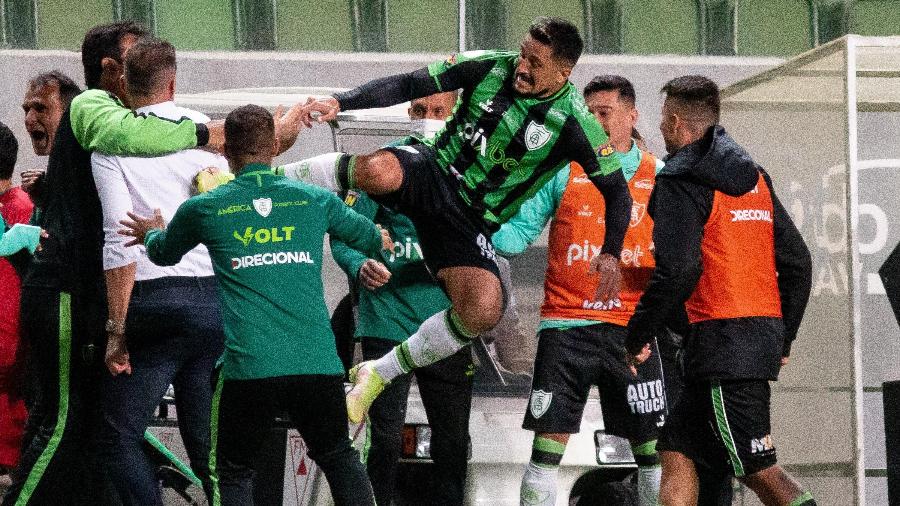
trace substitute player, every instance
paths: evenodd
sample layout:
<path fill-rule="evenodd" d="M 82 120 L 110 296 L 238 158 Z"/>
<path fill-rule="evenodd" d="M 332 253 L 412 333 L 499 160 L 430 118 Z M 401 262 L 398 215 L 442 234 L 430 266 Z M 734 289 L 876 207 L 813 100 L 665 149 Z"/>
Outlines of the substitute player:
<path fill-rule="evenodd" d="M 699 470 L 729 471 L 747 485 L 768 505 L 815 505 L 813 497 L 776 464 L 776 451 L 770 432 L 770 381 L 776 380 L 781 366 L 785 365 L 807 304 L 811 282 L 811 258 L 803 239 L 774 193 L 770 178 L 719 125 L 720 99 L 718 86 L 703 76 L 683 76 L 668 82 L 661 90 L 666 94 L 660 127 L 670 156 L 658 177 L 648 209 L 655 222 L 654 233 L 656 268 L 628 326 L 626 361 L 642 361 L 641 352 L 672 310 L 684 303 L 691 328 L 685 341 L 684 364 L 686 383 L 679 400 L 666 422 L 658 443 L 662 465 L 661 501 L 668 506 L 697 503 L 697 476 Z"/>
<path fill-rule="evenodd" d="M 223 363 L 213 400 L 210 466 L 214 505 L 253 505 L 252 483 L 255 455 L 277 414 L 287 411 L 309 448 L 310 457 L 323 469 L 337 505 L 374 505 L 371 486 L 357 452 L 350 446 L 343 392 L 343 370 L 336 351 L 323 294 L 321 271 L 324 235 L 328 233 L 373 256 L 392 245 L 389 236 L 327 191 L 275 175 L 270 166 L 277 147 L 273 117 L 259 106 L 242 106 L 228 115 L 225 125 L 225 153 L 236 180 L 182 203 L 167 229 L 158 212 L 152 219 L 130 214 L 135 222 L 122 222 L 130 229 L 122 232 L 135 237 L 133 244 L 145 243 L 150 260 L 160 265 L 173 265 L 200 243 L 206 246 L 210 254 L 219 288 L 226 338 Z"/>
<path fill-rule="evenodd" d="M 653 268 L 652 221 L 645 212 L 657 171 L 664 165 L 651 154 L 639 149 L 631 136 L 638 116 L 633 85 L 621 76 L 606 75 L 596 77 L 584 88 L 585 103 L 609 136 L 633 199 L 631 222 L 625 238 L 621 263 L 623 282 L 619 297 L 611 301 L 595 300 L 597 276 L 588 272 L 587 264 L 603 242 L 603 199 L 577 162 L 559 172 L 492 237 L 499 253 L 521 254 L 540 234 L 547 222 L 553 218 L 548 245 L 548 263 L 532 392 L 523 427 L 536 433 L 531 459 L 522 481 L 521 498 L 522 505 L 552 505 L 556 503 L 556 475 L 570 434 L 578 432 L 590 385 L 598 384 L 603 402 L 606 432 L 628 438 L 639 467 L 638 486 L 641 505 L 655 505 L 659 484 L 659 465 L 655 447 L 658 427 L 662 425 L 668 406 L 662 363 L 654 340 L 653 359 L 639 366 L 636 377 L 623 365 L 625 327 Z"/>
<path fill-rule="evenodd" d="M 496 324 L 503 313 L 504 297 L 490 235 L 530 197 L 572 159 L 578 162 L 606 199 L 606 231 L 599 255 L 591 262 L 601 273 L 600 300 L 611 300 L 618 292 L 619 273 L 618 260 L 629 219 L 631 198 L 605 135 L 568 78 L 584 47 L 575 25 L 558 18 L 540 18 L 532 24 L 518 52 L 481 51 L 457 55 L 414 72 L 375 80 L 358 88 L 310 103 L 307 112 L 322 112 L 319 121 L 333 120 L 339 111 L 391 105 L 442 91 L 462 89 L 461 100 L 447 126 L 431 143 L 386 148 L 364 156 L 329 154 L 286 167 L 286 173 L 335 190 L 354 188 L 364 190 L 378 202 L 408 215 L 416 227 L 428 268 L 445 287 L 453 307 L 426 320 L 414 335 L 379 360 L 363 363 L 351 377 L 356 383 L 347 400 L 351 420 L 360 420 L 385 383 L 402 374 L 451 355 Z"/>

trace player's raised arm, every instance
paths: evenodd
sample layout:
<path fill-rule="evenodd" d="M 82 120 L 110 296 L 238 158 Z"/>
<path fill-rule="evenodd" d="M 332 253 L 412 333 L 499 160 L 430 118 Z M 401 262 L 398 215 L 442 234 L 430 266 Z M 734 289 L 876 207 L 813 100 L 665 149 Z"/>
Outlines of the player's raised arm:
<path fill-rule="evenodd" d="M 332 97 L 319 99 L 307 105 L 309 112 L 319 112 L 317 120 L 321 122 L 333 120 L 340 111 L 382 107 L 390 106 L 437 93 L 475 86 L 495 66 L 496 61 L 491 57 L 500 53 L 485 51 L 476 51 L 452 56 L 446 60 L 433 63 L 427 67 L 407 73 L 390 76 L 373 80 L 349 91 L 337 93 Z"/>

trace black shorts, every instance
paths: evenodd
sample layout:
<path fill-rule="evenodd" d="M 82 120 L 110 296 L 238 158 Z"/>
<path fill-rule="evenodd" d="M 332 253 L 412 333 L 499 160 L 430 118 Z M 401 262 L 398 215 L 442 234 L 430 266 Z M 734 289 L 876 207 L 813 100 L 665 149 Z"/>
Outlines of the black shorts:
<path fill-rule="evenodd" d="M 547 329 L 540 331 L 531 395 L 522 428 L 542 433 L 578 433 L 591 385 L 598 385 L 606 433 L 628 438 L 634 445 L 655 440 L 667 414 L 667 395 L 664 375 L 656 342 L 651 345 L 652 357 L 639 366 L 637 376 L 632 375 L 624 361 L 626 328 L 611 324 L 599 324 L 565 329 Z"/>
<path fill-rule="evenodd" d="M 766 380 L 742 380 L 738 381 L 691 382 L 685 385 L 681 395 L 663 429 L 657 447 L 658 451 L 678 451 L 701 466 L 733 473 L 736 478 L 752 474 L 776 464 L 776 451 L 770 433 L 770 387 Z"/>
<path fill-rule="evenodd" d="M 415 226 L 426 265 L 434 276 L 442 269 L 450 267 L 478 267 L 490 271 L 499 278 L 499 270 L 496 263 L 496 254 L 490 238 L 497 227 L 487 222 L 470 206 L 463 201 L 458 192 L 458 183 L 438 166 L 433 148 L 422 144 L 408 146 L 395 146 L 384 148 L 398 159 L 403 171 L 403 182 L 397 191 L 384 195 L 369 195 L 377 202 L 408 216 Z"/>

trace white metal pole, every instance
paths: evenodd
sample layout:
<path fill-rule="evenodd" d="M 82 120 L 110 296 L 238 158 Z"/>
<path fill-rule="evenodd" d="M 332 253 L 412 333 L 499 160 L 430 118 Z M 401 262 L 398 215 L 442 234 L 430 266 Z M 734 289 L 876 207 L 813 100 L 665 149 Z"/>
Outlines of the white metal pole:
<path fill-rule="evenodd" d="M 458 51 L 463 53 L 466 49 L 466 45 L 465 41 L 466 33 L 466 4 L 465 0 L 458 0 L 458 14 L 459 18 L 458 29 Z"/>
<path fill-rule="evenodd" d="M 856 492 L 856 504 L 865 505 L 865 466 L 864 443 L 864 408 L 862 362 L 861 307 L 861 263 L 859 251 L 859 177 L 858 154 L 857 57 L 857 38 L 853 35 L 848 35 L 846 41 L 845 57 L 846 67 L 847 149 L 848 255 L 850 278 L 850 303 L 852 323 L 853 365 L 853 377 L 854 383 L 852 405 L 854 412 L 853 425 L 856 474 L 855 484 Z"/>

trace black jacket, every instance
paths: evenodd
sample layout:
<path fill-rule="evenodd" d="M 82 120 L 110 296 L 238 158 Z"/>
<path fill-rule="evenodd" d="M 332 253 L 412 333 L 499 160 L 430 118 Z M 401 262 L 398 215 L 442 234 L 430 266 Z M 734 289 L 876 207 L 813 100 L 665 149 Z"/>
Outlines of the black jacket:
<path fill-rule="evenodd" d="M 757 183 L 761 168 L 719 125 L 710 128 L 702 139 L 679 150 L 671 156 L 658 177 L 647 209 L 653 219 L 656 268 L 629 324 L 627 346 L 632 353 L 638 352 L 666 323 L 684 311 L 684 303 L 691 295 L 702 273 L 701 246 L 704 228 L 710 215 L 715 190 L 735 197 L 752 190 Z M 685 375 L 689 379 L 777 379 L 781 356 L 789 356 L 791 344 L 795 338 L 809 297 L 811 282 L 811 257 L 800 233 L 775 195 L 769 175 L 762 172 L 772 195 L 775 259 L 783 318 L 754 317 L 706 321 L 691 325 L 685 343 Z"/>

